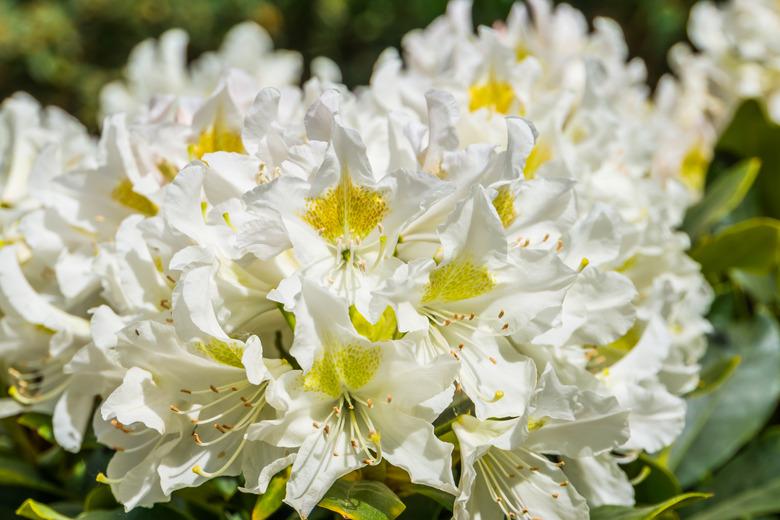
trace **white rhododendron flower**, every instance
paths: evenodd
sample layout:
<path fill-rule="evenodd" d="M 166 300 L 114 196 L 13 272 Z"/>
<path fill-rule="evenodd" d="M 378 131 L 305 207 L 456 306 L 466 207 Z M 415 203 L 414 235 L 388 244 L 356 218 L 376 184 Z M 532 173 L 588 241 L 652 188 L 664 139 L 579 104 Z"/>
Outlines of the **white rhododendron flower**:
<path fill-rule="evenodd" d="M 341 477 L 362 478 L 374 467 L 396 467 L 410 481 L 454 496 L 454 518 L 588 518 L 590 506 L 634 504 L 633 488 L 620 464 L 669 447 L 685 426 L 685 395 L 696 388 L 710 324 L 704 318 L 713 295 L 697 264 L 685 255 L 690 241 L 679 230 L 686 209 L 698 199 L 724 113 L 733 108 L 731 96 L 765 96 L 773 115 L 777 52 L 770 1 L 736 1 L 726 10 L 767 12 L 760 28 L 707 4 L 697 9 L 691 23 L 693 39 L 703 55 L 678 47 L 672 57 L 677 76 L 666 76 L 651 97 L 641 60 L 630 60 L 622 32 L 612 20 L 596 19 L 590 32 L 583 14 L 568 6 L 540 0 L 514 5 L 505 23 L 474 29 L 468 0 L 452 0 L 443 16 L 404 37 L 402 53 L 390 48 L 379 57 L 368 86 L 350 92 L 333 62 L 312 62 L 313 77 L 300 88 L 301 56 L 273 49 L 267 33 L 250 22 L 230 30 L 221 49 L 186 65 L 187 34 L 174 29 L 132 51 L 125 80 L 104 87 L 101 139 L 95 143 L 77 122 L 20 94 L 5 101 L 0 110 L 0 214 L 3 234 L 0 252 L 0 359 L 8 372 L 8 397 L 0 400 L 0 414 L 8 416 L 31 410 L 52 414 L 55 440 L 68 451 L 79 451 L 90 422 L 98 441 L 115 452 L 100 478 L 128 510 L 171 500 L 172 493 L 219 476 L 243 476 L 242 492 L 263 494 L 275 474 L 289 469 L 284 501 L 305 518 Z M 719 31 L 752 33 L 737 55 Z M 737 74 L 742 91 L 725 93 Z"/>
<path fill-rule="evenodd" d="M 709 80 L 714 83 L 714 87 L 730 109 L 734 110 L 738 101 L 747 98 L 758 98 L 764 102 L 769 117 L 776 123 L 780 123 L 780 45 L 777 35 L 780 30 L 780 6 L 775 0 L 732 0 L 721 6 L 709 1 L 698 2 L 692 9 L 689 21 L 688 32 L 691 40 L 701 54 L 698 58 Z M 727 123 L 731 115 L 729 111 L 718 121 L 721 125 Z"/>

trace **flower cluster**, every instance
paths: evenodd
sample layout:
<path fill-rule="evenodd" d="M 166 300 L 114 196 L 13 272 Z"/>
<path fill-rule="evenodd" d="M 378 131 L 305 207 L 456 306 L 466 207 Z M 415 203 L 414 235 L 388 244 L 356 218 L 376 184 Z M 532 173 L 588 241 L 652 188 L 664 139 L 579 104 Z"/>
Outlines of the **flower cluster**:
<path fill-rule="evenodd" d="M 592 33 L 581 12 L 543 0 L 514 5 L 505 23 L 473 30 L 469 1 L 452 0 L 445 15 L 403 39 L 403 57 L 393 48 L 380 55 L 368 86 L 349 91 L 332 61 L 316 60 L 313 77 L 298 88 L 302 60 L 294 53 L 273 51 L 263 30 L 249 23 L 231 30 L 221 50 L 186 66 L 186 35 L 176 30 L 138 46 L 131 57 L 126 80 L 104 88 L 102 134 L 96 143 L 76 121 L 21 94 L 4 101 L 0 115 L 1 248 L 0 252 L 0 355 L 11 381 L 0 411 L 5 416 L 31 410 L 52 414 L 55 439 L 66 450 L 78 452 L 90 423 L 99 442 L 116 452 L 101 477 L 127 510 L 169 500 L 174 491 L 223 475 L 242 475 L 244 492 L 264 493 L 273 475 L 291 466 L 285 500 L 305 518 L 337 479 L 367 466 L 391 465 L 407 473 L 409 481 L 453 494 L 455 518 L 588 518 L 588 506 L 633 504 L 633 488 L 618 464 L 669 446 L 685 425 L 685 394 L 697 387 L 711 293 L 695 262 L 685 255 L 689 239 L 677 230 L 687 207 L 697 199 L 717 135 L 716 107 L 729 99 L 712 81 L 714 57 L 727 69 L 733 53 L 705 36 L 717 13 L 705 5 L 694 16 L 694 40 L 711 54 L 677 53 L 678 77 L 665 77 L 651 97 L 640 60 L 629 60 L 624 37 L 613 20 L 596 19 Z M 761 61 L 776 37 L 770 26 L 746 56 Z M 765 4 L 735 1 L 734 10 Z"/>

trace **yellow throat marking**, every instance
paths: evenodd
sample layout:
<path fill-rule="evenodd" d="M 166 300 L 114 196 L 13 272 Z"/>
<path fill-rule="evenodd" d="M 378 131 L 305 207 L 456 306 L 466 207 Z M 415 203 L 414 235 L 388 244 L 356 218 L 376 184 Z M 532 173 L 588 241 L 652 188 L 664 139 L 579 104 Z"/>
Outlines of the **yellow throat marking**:
<path fill-rule="evenodd" d="M 345 390 L 356 390 L 362 387 L 372 379 L 380 364 L 382 357 L 381 346 L 375 346 L 365 347 L 354 343 L 332 348 L 326 348 L 323 356 L 315 362 L 309 372 L 303 376 L 303 388 L 307 391 L 320 392 L 334 398 L 341 396 Z"/>
<path fill-rule="evenodd" d="M 197 142 L 189 145 L 188 150 L 190 157 L 200 159 L 206 154 L 219 151 L 241 153 L 245 152 L 241 136 L 239 133 L 226 129 L 220 124 L 215 124 L 200 134 Z"/>
<path fill-rule="evenodd" d="M 472 85 L 469 89 L 469 110 L 473 112 L 483 108 L 487 108 L 501 114 L 508 114 L 515 99 L 515 95 L 511 85 L 507 82 L 490 77 L 486 82 Z"/>
<path fill-rule="evenodd" d="M 422 298 L 423 303 L 435 301 L 447 302 L 463 300 L 475 297 L 488 292 L 495 287 L 495 281 L 486 267 L 477 265 L 469 260 L 455 260 L 438 267 L 430 273 L 429 280 Z"/>
<path fill-rule="evenodd" d="M 504 228 L 509 227 L 516 218 L 517 214 L 514 203 L 514 195 L 509 186 L 506 185 L 499 188 L 498 192 L 492 203 L 498 214 Z"/>
<path fill-rule="evenodd" d="M 155 216 L 158 211 L 158 206 L 144 196 L 134 191 L 131 180 L 124 178 L 111 193 L 111 198 L 118 203 L 127 208 L 149 217 Z"/>
<path fill-rule="evenodd" d="M 322 237 L 331 242 L 341 238 L 362 240 L 370 234 L 384 218 L 390 208 L 380 192 L 361 186 L 355 185 L 347 174 L 342 174 L 342 181 L 336 186 L 328 190 L 321 195 L 307 200 L 306 210 L 303 215 L 303 220 L 319 232 Z"/>

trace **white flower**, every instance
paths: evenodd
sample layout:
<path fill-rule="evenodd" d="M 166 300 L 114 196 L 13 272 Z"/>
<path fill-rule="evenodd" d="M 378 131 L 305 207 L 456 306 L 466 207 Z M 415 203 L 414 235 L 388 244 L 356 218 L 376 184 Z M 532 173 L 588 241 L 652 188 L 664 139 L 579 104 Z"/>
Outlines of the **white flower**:
<path fill-rule="evenodd" d="M 269 416 L 270 410 L 265 404 L 271 378 L 279 376 L 289 369 L 285 361 L 263 359 L 261 342 L 254 336 L 243 342 L 237 340 L 223 341 L 213 338 L 182 343 L 171 326 L 150 321 L 132 323 L 120 332 L 114 349 L 118 363 L 127 369 L 122 380 L 101 406 L 99 416 L 103 424 L 96 418 L 96 431 L 99 440 L 117 451 L 101 481 L 111 484 L 113 491 L 129 511 L 136 505 L 146 505 L 169 500 L 173 490 L 197 485 L 214 476 L 239 474 L 244 468 L 257 479 L 257 469 L 249 467 L 248 463 L 264 465 L 287 455 L 283 451 L 247 441 L 244 434 L 249 426 Z M 262 488 L 262 481 L 253 485 Z"/>
<path fill-rule="evenodd" d="M 431 422 L 450 401 L 457 365 L 450 357 L 443 356 L 421 366 L 410 353 L 408 341 L 371 342 L 356 332 L 349 320 L 345 303 L 316 285 L 306 282 L 302 287 L 300 302 L 295 305 L 296 341 L 302 349 L 315 351 L 314 361 L 306 372 L 293 371 L 283 375 L 269 393 L 269 402 L 279 410 L 279 419 L 251 426 L 248 437 L 278 446 L 298 449 L 287 489 L 286 501 L 305 517 L 337 478 L 366 465 L 376 465 L 383 459 L 406 470 L 412 481 L 453 493 L 455 488 L 450 467 L 452 446 L 436 439 Z"/>
<path fill-rule="evenodd" d="M 505 337 L 517 331 L 544 329 L 546 320 L 555 318 L 565 292 L 576 274 L 561 263 L 555 254 L 544 251 L 520 250 L 508 252 L 500 221 L 484 190 L 479 188 L 456 211 L 440 231 L 442 248 L 438 265 L 432 260 L 418 260 L 399 268 L 378 293 L 380 305 L 390 304 L 396 311 L 400 331 L 422 333 L 417 355 L 424 363 L 443 354 L 450 354 L 460 362 L 461 368 L 458 379 L 465 392 L 475 403 L 477 416 L 481 418 L 516 416 L 522 415 L 534 384 L 535 370 L 531 361 L 518 353 Z"/>
<path fill-rule="evenodd" d="M 588 391 L 583 392 L 572 386 L 562 385 L 549 368 L 542 375 L 529 415 L 517 419 L 480 421 L 470 416 L 460 416 L 453 426 L 461 450 L 462 470 L 458 496 L 455 503 L 454 516 L 458 519 L 479 518 L 503 514 L 508 517 L 575 518 L 588 518 L 588 507 L 583 498 L 570 483 L 562 469 L 565 463 L 560 457 L 587 457 L 607 452 L 625 440 L 626 412 L 621 410 L 614 399 Z M 544 454 L 558 457 L 559 462 L 553 463 Z"/>
<path fill-rule="evenodd" d="M 168 110 L 171 104 L 188 105 L 211 94 L 228 71 L 237 70 L 245 74 L 254 84 L 255 91 L 262 87 L 277 87 L 298 83 L 302 67 L 302 57 L 296 53 L 288 51 L 273 51 L 270 37 L 263 28 L 251 22 L 245 22 L 234 27 L 227 33 L 220 51 L 203 54 L 188 71 L 186 53 L 188 35 L 180 29 L 173 29 L 163 33 L 158 42 L 151 39 L 143 41 L 134 48 L 130 55 L 126 73 L 128 82 L 113 82 L 104 87 L 101 93 L 102 112 L 107 115 L 121 112 L 140 113 L 149 105 L 153 112 Z"/>
<path fill-rule="evenodd" d="M 738 99 L 759 98 L 766 104 L 768 114 L 773 121 L 780 122 L 780 49 L 776 36 L 780 26 L 780 8 L 773 0 L 733 0 L 720 7 L 708 1 L 701 1 L 692 7 L 688 30 L 692 41 L 702 52 L 710 70 L 709 77 L 725 93 L 730 96 L 726 98 L 733 110 Z M 727 113 L 721 122 L 727 122 L 731 114 Z"/>

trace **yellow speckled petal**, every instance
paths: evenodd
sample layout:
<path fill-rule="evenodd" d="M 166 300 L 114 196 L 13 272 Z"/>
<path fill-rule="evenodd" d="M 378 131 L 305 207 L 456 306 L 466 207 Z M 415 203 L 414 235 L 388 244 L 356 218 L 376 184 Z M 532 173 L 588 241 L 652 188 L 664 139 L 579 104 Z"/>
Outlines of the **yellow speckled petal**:
<path fill-rule="evenodd" d="M 469 260 L 455 260 L 439 267 L 432 271 L 422 299 L 423 303 L 434 301 L 457 301 L 475 297 L 490 291 L 495 287 L 495 281 L 486 267 L 477 265 Z"/>
<path fill-rule="evenodd" d="M 497 195 L 493 200 L 493 205 L 497 212 L 504 228 L 509 227 L 512 223 L 516 219 L 517 215 L 514 203 L 514 195 L 509 186 L 506 185 L 499 188 Z"/>
<path fill-rule="evenodd" d="M 329 241 L 334 242 L 339 238 L 343 238 L 362 240 L 372 232 L 387 214 L 389 208 L 383 196 L 380 192 L 361 186 L 355 185 L 347 175 L 342 175 L 342 181 L 335 187 L 328 190 L 321 196 L 307 200 L 307 207 L 302 219 L 318 231 L 322 237 Z"/>
<path fill-rule="evenodd" d="M 151 201 L 142 195 L 135 192 L 130 179 L 124 179 L 119 184 L 111 193 L 111 198 L 120 204 L 132 210 L 149 217 L 157 215 L 158 207 Z"/>
<path fill-rule="evenodd" d="M 344 390 L 357 390 L 370 381 L 378 368 L 382 358 L 382 352 L 380 346 L 366 347 L 354 344 L 350 344 L 333 348 L 327 348 L 325 354 L 313 364 L 312 368 L 304 377 L 304 390 L 320 392 L 335 398 L 341 395 Z"/>
<path fill-rule="evenodd" d="M 218 362 L 227 365 L 239 368 L 243 368 L 242 358 L 243 352 L 243 348 L 236 342 L 229 343 L 215 339 L 213 339 L 206 344 L 200 342 L 196 344 L 196 349 Z"/>

